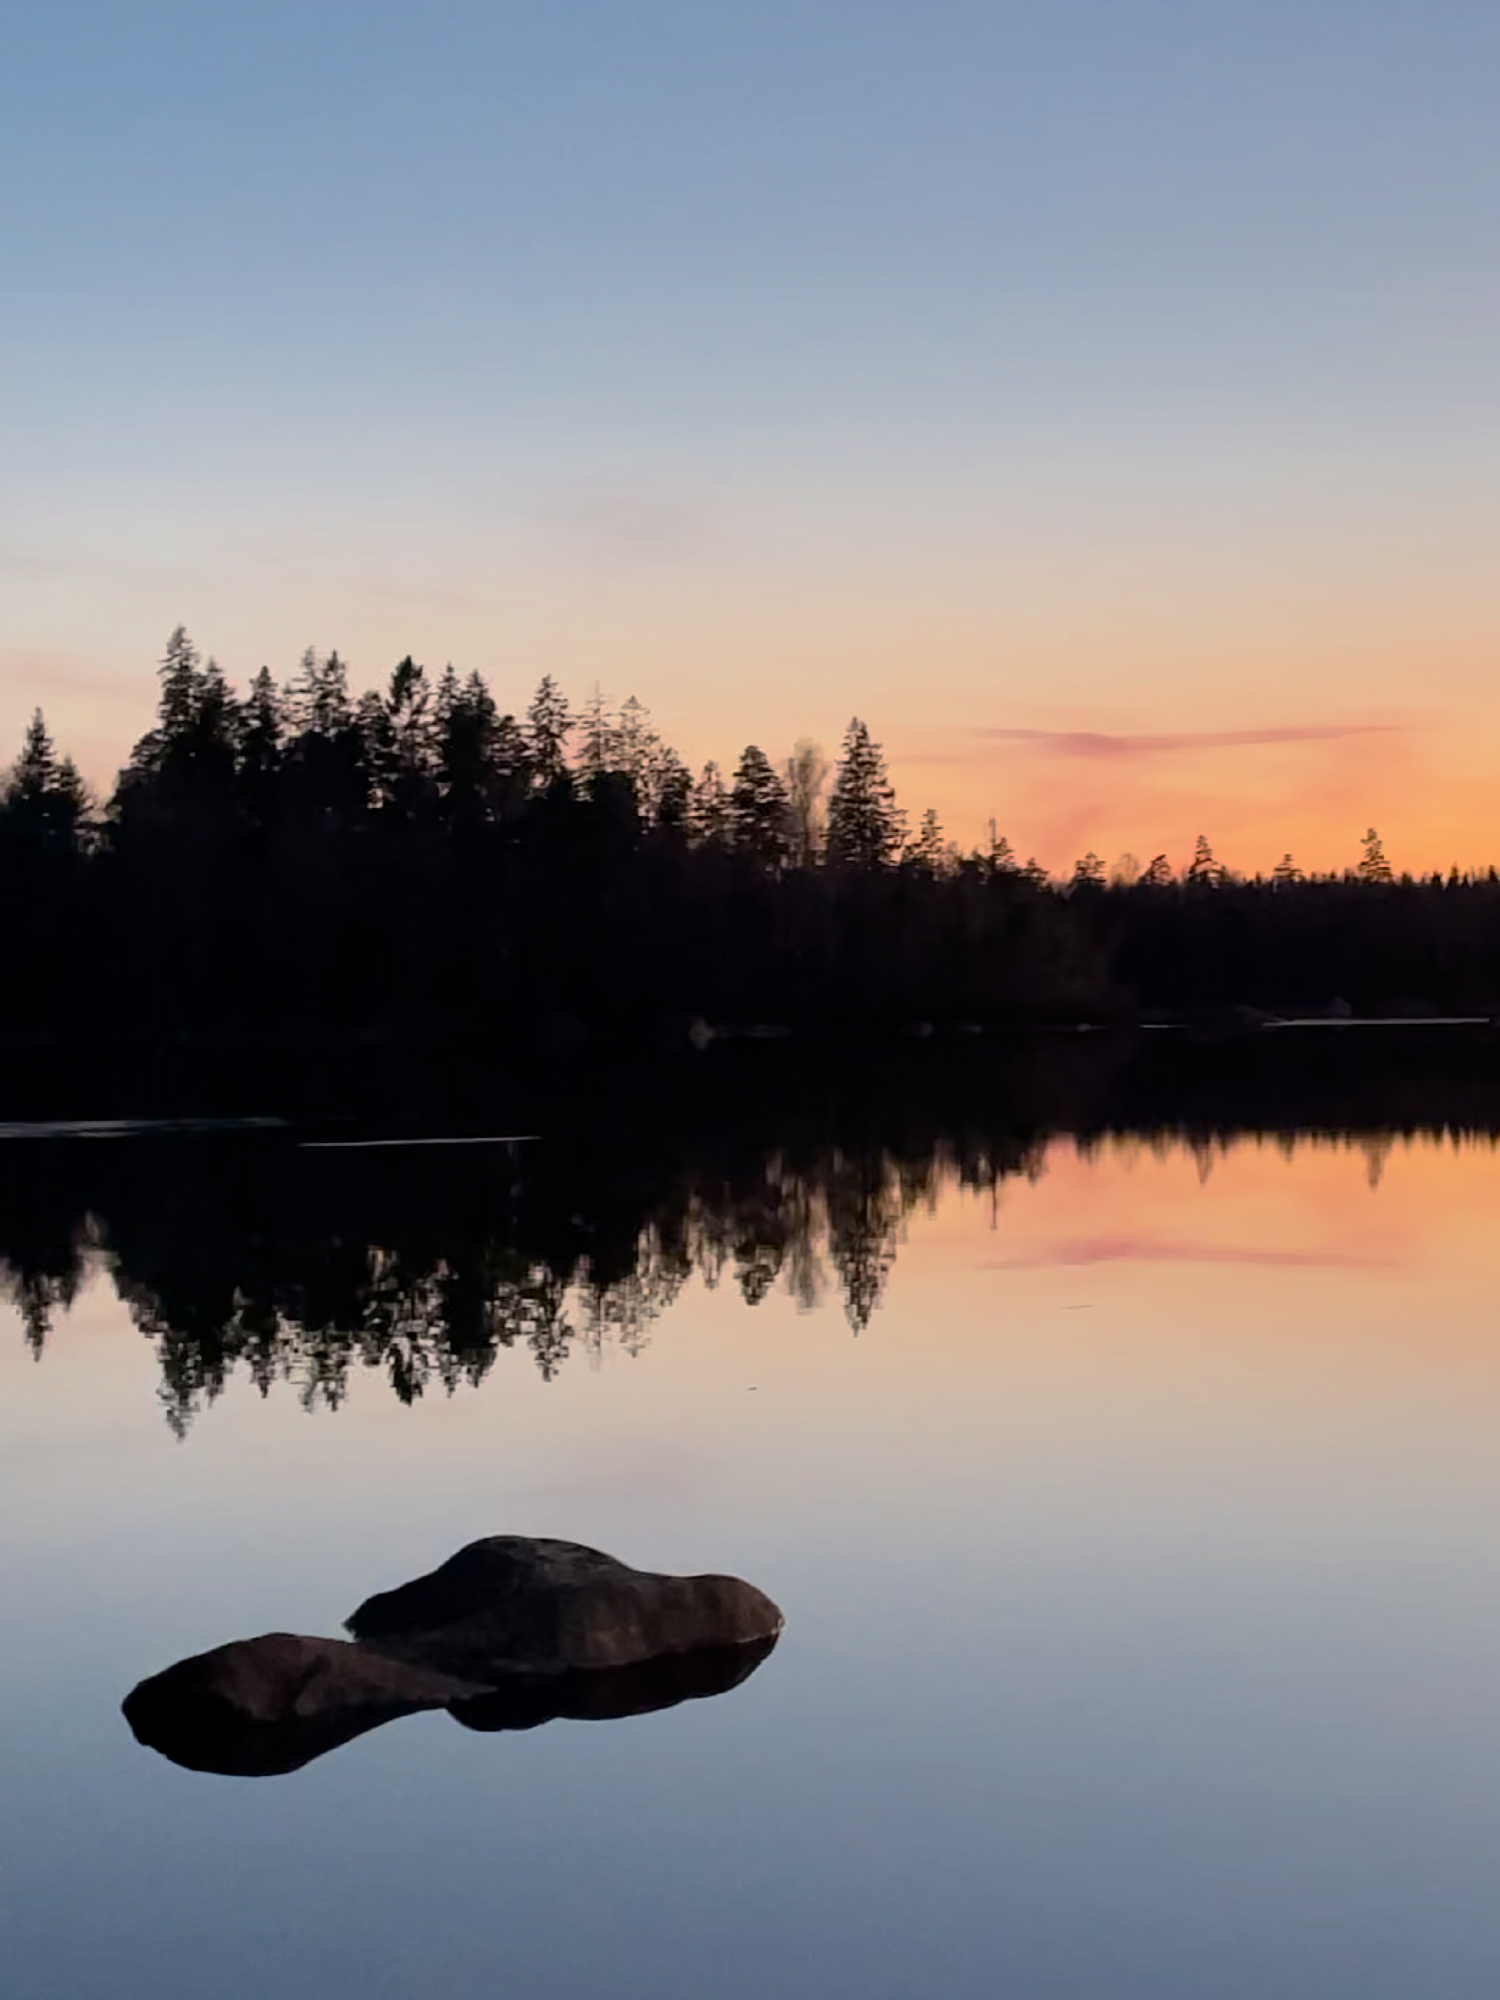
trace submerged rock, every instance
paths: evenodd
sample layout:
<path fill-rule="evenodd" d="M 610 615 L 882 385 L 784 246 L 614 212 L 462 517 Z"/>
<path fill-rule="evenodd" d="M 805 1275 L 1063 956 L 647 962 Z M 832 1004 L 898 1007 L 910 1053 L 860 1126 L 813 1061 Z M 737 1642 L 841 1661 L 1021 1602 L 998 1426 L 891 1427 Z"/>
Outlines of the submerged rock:
<path fill-rule="evenodd" d="M 774 1640 L 784 1624 L 780 1610 L 764 1593 L 740 1579 L 717 1575 L 677 1576 L 637 1570 L 597 1550 L 565 1541 L 499 1535 L 472 1543 L 424 1578 L 370 1598 L 345 1622 L 359 1644 L 396 1658 L 473 1680 L 627 1667 L 667 1655 L 722 1651 Z"/>
<path fill-rule="evenodd" d="M 121 1706 L 137 1740 L 187 1768 L 236 1775 L 267 1775 L 288 1772 L 370 1729 L 407 1714 L 443 1707 L 481 1692 L 478 1686 L 338 1640 L 275 1633 L 230 1643 L 181 1661 L 138 1684 Z"/>

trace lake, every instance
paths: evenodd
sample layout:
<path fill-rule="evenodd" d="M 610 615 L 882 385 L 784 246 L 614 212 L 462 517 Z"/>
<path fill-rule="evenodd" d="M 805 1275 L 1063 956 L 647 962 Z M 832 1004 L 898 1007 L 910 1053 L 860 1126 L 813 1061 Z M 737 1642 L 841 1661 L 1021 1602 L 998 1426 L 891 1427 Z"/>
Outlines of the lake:
<path fill-rule="evenodd" d="M 301 1131 L 6 1141 L 0 1157 L 0 1592 L 8 1611 L 0 1673 L 0 1911 L 8 1991 L 25 2000 L 506 1993 L 544 2000 L 1066 1996 L 1066 2000 L 1489 1999 L 1500 1981 L 1500 1235 L 1500 1156 L 1488 1121 L 1299 1123 L 1026 1117 L 1002 1135 L 879 1122 L 809 1140 L 804 1102 L 779 1147 L 773 1105 L 753 1142 L 656 1144 L 650 1163 L 578 1139 L 417 1149 L 303 1146 Z M 653 1714 L 481 1736 L 437 1712 L 397 1720 L 284 1776 L 241 1779 L 184 1770 L 135 1742 L 119 1703 L 140 1678 L 223 1641 L 273 1630 L 334 1635 L 358 1602 L 493 1532 L 569 1537 L 649 1568 L 744 1575 L 784 1608 L 781 1643 L 741 1686 Z"/>

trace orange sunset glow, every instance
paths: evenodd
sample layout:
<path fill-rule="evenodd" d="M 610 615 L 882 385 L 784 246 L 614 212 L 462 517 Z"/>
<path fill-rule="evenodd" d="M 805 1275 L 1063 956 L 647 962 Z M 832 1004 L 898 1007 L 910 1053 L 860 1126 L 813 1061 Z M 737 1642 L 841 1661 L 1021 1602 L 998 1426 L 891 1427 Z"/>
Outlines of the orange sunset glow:
<path fill-rule="evenodd" d="M 834 752 L 852 714 L 885 746 L 912 822 L 930 805 L 963 849 L 999 831 L 1057 875 L 1083 853 L 1185 861 L 1199 833 L 1234 870 L 1343 869 L 1373 824 L 1398 870 L 1472 869 L 1500 859 L 1500 596 L 1496 589 L 1496 349 L 1489 281 L 1497 183 L 1478 9 L 1428 35 L 1382 4 L 1352 39 L 1280 7 L 1231 23 L 1148 23 L 1124 46 L 1106 9 L 1090 33 L 963 8 L 929 44 L 913 21 L 874 33 L 840 0 L 814 26 L 740 23 L 725 68 L 684 24 L 631 34 L 588 5 L 596 73 L 559 23 L 465 30 L 466 57 L 378 58 L 351 94 L 330 48 L 289 67 L 226 45 L 200 91 L 196 42 L 161 57 L 200 143 L 191 177 L 108 82 L 145 57 L 105 36 L 82 79 L 82 149 L 25 94 L 7 131 L 19 178 L 56 177 L 12 245 L 11 417 L 0 519 L 0 762 L 37 705 L 101 797 L 152 715 L 154 662 L 179 622 L 242 689 L 264 663 L 284 682 L 307 645 L 343 654 L 357 690 L 381 685 L 400 657 L 481 673 L 517 714 L 544 673 L 572 695 L 638 696 L 685 760 L 730 768 L 750 742 L 778 761 L 803 736 Z M 409 117 L 444 106 L 419 160 L 393 160 L 385 136 Z M 328 143 L 268 144 L 263 115 Z"/>
<path fill-rule="evenodd" d="M 1500 1962 L 1500 4 L 1495 0 L 509 0 L 53 0 L 9 10 L 0 55 L 0 1575 L 0 1986 L 25 2000 L 1387 2000 L 1496 2000 Z"/>

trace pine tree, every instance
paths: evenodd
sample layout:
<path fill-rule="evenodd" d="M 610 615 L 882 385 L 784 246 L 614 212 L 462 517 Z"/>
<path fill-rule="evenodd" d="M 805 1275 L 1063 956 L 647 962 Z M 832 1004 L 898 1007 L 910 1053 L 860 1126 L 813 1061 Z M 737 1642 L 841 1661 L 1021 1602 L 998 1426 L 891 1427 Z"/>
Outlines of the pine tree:
<path fill-rule="evenodd" d="M 179 625 L 171 635 L 158 669 L 160 685 L 157 734 L 163 749 L 169 751 L 191 734 L 198 717 L 202 672 L 200 657 L 183 626 Z"/>
<path fill-rule="evenodd" d="M 380 806 L 412 820 L 422 816 L 436 797 L 438 748 L 432 715 L 433 692 L 423 667 L 408 654 L 393 669 L 383 704 L 377 699 L 370 709 L 361 704 L 375 793 Z"/>
<path fill-rule="evenodd" d="M 284 716 L 280 693 L 268 667 L 263 666 L 253 680 L 241 710 L 238 734 L 245 765 L 259 769 L 271 768 L 278 758 L 283 738 Z"/>
<path fill-rule="evenodd" d="M 1140 877 L 1141 885 L 1153 889 L 1170 887 L 1173 883 L 1174 877 L 1170 863 L 1165 853 L 1160 853 L 1153 857 Z"/>
<path fill-rule="evenodd" d="M 680 835 L 690 830 L 693 787 L 691 774 L 673 749 L 665 748 L 662 755 L 654 809 L 654 824 L 663 832 Z"/>
<path fill-rule="evenodd" d="M 239 744 L 240 708 L 215 659 L 204 662 L 183 627 L 173 631 L 158 669 L 160 687 L 156 726 L 135 745 L 126 774 L 127 786 L 137 801 L 154 796 L 158 807 L 168 795 L 176 802 L 175 809 L 208 816 L 228 808 L 232 797 Z"/>
<path fill-rule="evenodd" d="M 72 760 L 58 756 L 41 708 L 37 708 L 28 725 L 18 757 L 0 791 L 0 820 L 7 836 L 26 848 L 65 849 L 74 845 L 84 825 L 89 808 L 88 794 Z"/>
<path fill-rule="evenodd" d="M 24 736 L 22 749 L 10 771 L 6 792 L 9 800 L 30 800 L 45 796 L 57 781 L 58 761 L 53 740 L 46 724 L 43 712 L 39 706 L 34 712 Z"/>
<path fill-rule="evenodd" d="M 1071 883 L 1072 890 L 1086 890 L 1104 887 L 1105 863 L 1094 851 L 1090 850 L 1075 862 Z"/>
<path fill-rule="evenodd" d="M 284 714 L 279 691 L 269 669 L 263 665 L 252 682 L 237 718 L 238 768 L 240 788 L 251 819 L 265 823 L 273 814 L 276 779 L 282 767 Z"/>
<path fill-rule="evenodd" d="M 1360 879 L 1367 883 L 1390 883 L 1393 878 L 1391 867 L 1385 855 L 1382 842 L 1374 827 L 1368 829 L 1362 841 L 1362 857 L 1357 870 Z"/>
<path fill-rule="evenodd" d="M 490 780 L 496 801 L 504 816 L 509 817 L 520 808 L 530 787 L 532 775 L 526 733 L 511 713 L 499 713 L 486 685 L 476 672 L 466 684 L 466 699 L 485 715 L 486 721 Z"/>
<path fill-rule="evenodd" d="M 199 809 L 211 815 L 224 813 L 230 806 L 240 751 L 240 707 L 215 658 L 210 657 L 203 666 L 198 683 L 196 711 L 184 748 L 191 765 L 191 786 Z"/>
<path fill-rule="evenodd" d="M 320 662 L 313 647 L 308 647 L 302 656 L 288 695 L 288 704 L 294 724 L 299 732 L 332 737 L 351 727 L 356 719 L 349 689 L 347 667 L 335 650 Z"/>
<path fill-rule="evenodd" d="M 445 665 L 433 691 L 431 720 L 436 742 L 440 743 L 449 718 L 459 697 L 459 679 L 451 661 Z"/>
<path fill-rule="evenodd" d="M 880 749 L 861 720 L 854 717 L 847 729 L 829 803 L 825 855 L 832 866 L 871 871 L 891 865 L 901 850 L 905 818 L 897 806 Z"/>
<path fill-rule="evenodd" d="M 728 801 L 728 819 L 731 839 L 735 849 L 769 870 L 779 871 L 791 856 L 792 826 L 786 790 L 766 755 L 755 744 L 746 747 L 735 773 Z"/>
<path fill-rule="evenodd" d="M 711 760 L 704 767 L 693 787 L 689 815 L 689 827 L 695 843 L 701 845 L 728 845 L 731 832 L 728 795 L 717 763 Z"/>
<path fill-rule="evenodd" d="M 998 833 L 996 820 L 992 817 L 989 823 L 989 843 L 985 859 L 991 872 L 997 874 L 1011 874 L 1017 872 L 1017 864 L 1014 851 L 1008 839 Z"/>
<path fill-rule="evenodd" d="M 1273 869 L 1271 878 L 1273 885 L 1284 886 L 1300 882 L 1304 879 L 1302 871 L 1297 866 L 1291 853 L 1287 851 Z"/>
<path fill-rule="evenodd" d="M 428 725 L 432 694 L 424 667 L 407 654 L 392 670 L 385 703 L 400 737 L 415 748 L 419 745 Z"/>
<path fill-rule="evenodd" d="M 620 710 L 613 749 L 613 766 L 631 782 L 640 810 L 645 814 L 653 805 L 660 760 L 664 747 L 652 724 L 649 710 L 636 696 L 630 695 Z"/>
<path fill-rule="evenodd" d="M 476 671 L 460 686 L 450 667 L 439 680 L 434 702 L 431 779 L 444 818 L 455 823 L 475 824 L 491 818 L 511 817 L 518 810 L 526 787 L 525 737 L 512 716 L 500 717 L 488 686 Z"/>
<path fill-rule="evenodd" d="M 566 769 L 565 749 L 568 736 L 573 726 L 566 698 L 550 675 L 545 675 L 538 686 L 528 710 L 526 726 L 528 757 L 537 785 L 545 791 L 564 776 Z"/>
<path fill-rule="evenodd" d="M 576 768 L 581 777 L 591 782 L 615 768 L 616 746 L 616 726 L 608 700 L 597 681 L 582 707 L 575 727 L 577 750 Z"/>
<path fill-rule="evenodd" d="M 922 815 L 917 836 L 908 849 L 907 859 L 916 871 L 929 877 L 935 877 L 946 872 L 949 857 L 940 822 L 935 809 L 929 807 Z"/>
<path fill-rule="evenodd" d="M 1214 856 L 1206 836 L 1200 834 L 1196 843 L 1194 856 L 1186 872 L 1186 880 L 1190 885 L 1202 887 L 1217 887 L 1222 883 L 1224 871 Z"/>

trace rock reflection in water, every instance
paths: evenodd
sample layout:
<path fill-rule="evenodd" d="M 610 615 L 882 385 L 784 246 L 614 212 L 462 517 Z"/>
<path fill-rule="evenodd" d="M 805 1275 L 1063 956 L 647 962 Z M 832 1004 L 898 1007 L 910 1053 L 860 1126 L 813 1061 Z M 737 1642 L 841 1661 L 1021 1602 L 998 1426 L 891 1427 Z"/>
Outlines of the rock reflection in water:
<path fill-rule="evenodd" d="M 580 1669 L 554 1678 L 517 1677 L 513 1682 L 472 1697 L 457 1698 L 449 1704 L 449 1713 L 467 1728 L 484 1732 L 529 1730 L 552 1720 L 604 1721 L 657 1712 L 694 1700 L 725 1694 L 748 1679 L 775 1648 L 779 1636 L 774 1634 L 754 1642 L 681 1654 L 666 1654 L 624 1669 Z"/>
<path fill-rule="evenodd" d="M 783 1622 L 779 1609 L 755 1587 L 732 1577 L 676 1577 L 638 1570 L 578 1544 L 495 1536 L 471 1545 L 431 1575 L 375 1601 L 439 1607 L 441 1615 L 430 1627 L 403 1618 L 394 1650 L 388 1650 L 362 1608 L 349 1627 L 367 1630 L 351 1642 L 279 1632 L 233 1642 L 183 1660 L 138 1684 L 121 1706 L 138 1741 L 186 1769 L 235 1776 L 283 1775 L 389 1721 L 422 1711 L 446 1710 L 465 1727 L 482 1732 L 529 1730 L 554 1719 L 607 1720 L 648 1713 L 726 1692 L 747 1679 L 775 1647 Z M 456 1637 L 464 1658 L 462 1673 L 450 1670 Z"/>

